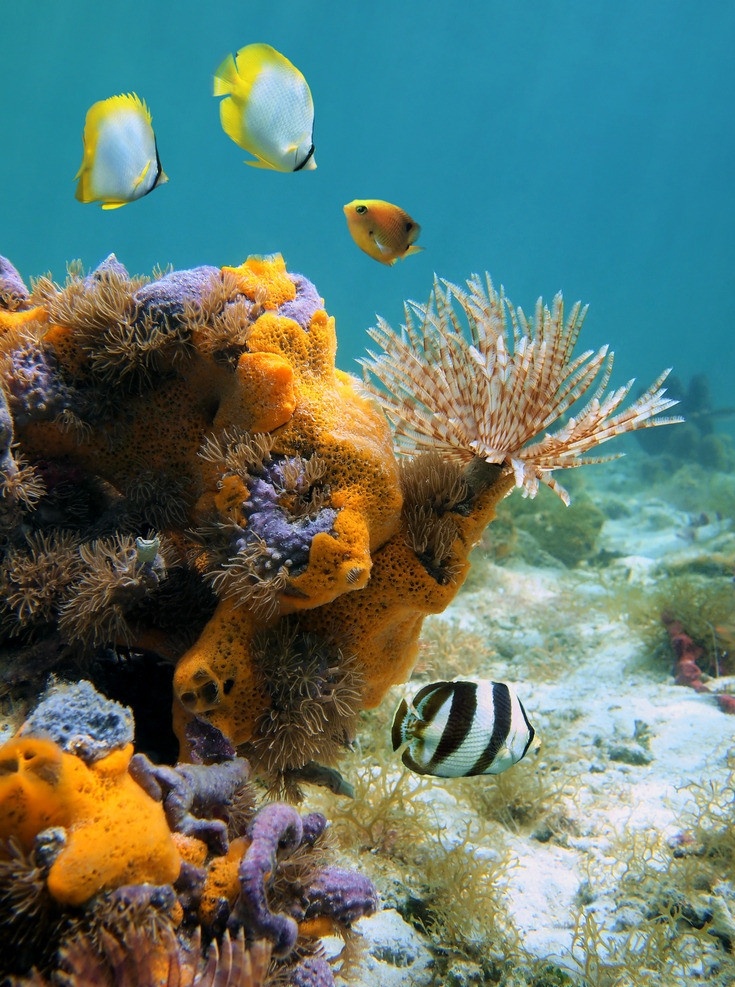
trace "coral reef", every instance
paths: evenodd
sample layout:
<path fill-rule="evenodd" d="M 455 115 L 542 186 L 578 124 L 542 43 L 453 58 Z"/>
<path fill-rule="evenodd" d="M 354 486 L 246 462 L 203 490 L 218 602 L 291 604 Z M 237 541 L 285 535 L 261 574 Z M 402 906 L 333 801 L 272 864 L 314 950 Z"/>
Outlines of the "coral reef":
<path fill-rule="evenodd" d="M 351 741 L 358 711 L 376 706 L 392 685 L 406 680 L 415 662 L 423 619 L 446 608 L 467 576 L 469 553 L 514 483 L 532 496 L 541 481 L 566 496 L 551 477 L 552 470 L 581 464 L 592 447 L 620 433 L 668 420 L 655 417 L 670 406 L 658 381 L 625 411 L 618 410 L 630 386 L 605 394 L 612 363 L 606 351 L 572 357 L 584 313 L 578 304 L 565 321 L 560 295 L 550 311 L 538 304 L 533 322 L 477 278 L 467 290 L 436 284 L 432 303 L 408 310 L 406 329 L 397 335 L 384 323 L 372 334 L 386 353 L 365 363 L 375 378 L 371 396 L 335 366 L 335 328 L 312 284 L 288 272 L 281 257 L 250 258 L 238 268 L 203 267 L 134 279 L 112 255 L 89 275 L 73 268 L 64 287 L 42 277 L 29 292 L 6 260 L 0 268 L 0 388 L 7 410 L 0 419 L 6 538 L 0 568 L 0 631 L 11 648 L 55 640 L 71 661 L 82 656 L 93 678 L 104 653 L 121 661 L 173 662 L 173 720 L 183 759 L 193 759 L 191 725 L 204 721 L 220 732 L 272 783 L 297 795 L 299 774 L 330 760 Z M 399 467 L 385 410 L 401 447 L 413 456 Z M 587 393 L 587 405 L 572 415 L 574 403 Z M 470 325 L 467 339 L 454 303 Z"/>
<path fill-rule="evenodd" d="M 130 711 L 98 694 L 87 681 L 73 684 L 55 683 L 13 739 L 0 749 L 0 919 L 4 940 L 17 948 L 1 951 L 0 975 L 38 972 L 26 983 L 46 983 L 42 976 L 57 970 L 99 984 L 180 983 L 262 987 L 272 974 L 278 983 L 311 987 L 334 984 L 331 968 L 321 955 L 320 937 L 337 932 L 348 938 L 352 922 L 377 910 L 377 893 L 366 876 L 336 867 L 330 860 L 326 817 L 318 813 L 300 814 L 288 804 L 272 802 L 256 807 L 250 790 L 248 763 L 234 756 L 212 764 L 155 765 L 139 752 L 131 762 L 133 722 Z"/>

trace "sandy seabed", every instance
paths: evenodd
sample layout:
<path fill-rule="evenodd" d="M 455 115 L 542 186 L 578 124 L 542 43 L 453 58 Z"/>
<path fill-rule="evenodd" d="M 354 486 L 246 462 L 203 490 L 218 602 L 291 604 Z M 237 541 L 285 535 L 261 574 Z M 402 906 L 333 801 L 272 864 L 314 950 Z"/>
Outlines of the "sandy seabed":
<path fill-rule="evenodd" d="M 735 717 L 721 712 L 713 696 L 674 684 L 674 657 L 652 605 L 660 606 L 662 586 L 668 576 L 735 561 L 733 519 L 680 509 L 660 487 L 635 486 L 636 463 L 624 461 L 603 466 L 585 490 L 607 514 L 595 550 L 602 561 L 567 568 L 525 542 L 522 531 L 509 556 L 499 562 L 480 547 L 474 555 L 472 576 L 448 612 L 427 622 L 427 646 L 411 683 L 370 715 L 368 747 L 379 748 L 382 728 L 386 748 L 375 755 L 385 765 L 392 711 L 400 694 L 412 695 L 423 682 L 471 674 L 516 683 L 529 716 L 543 738 L 540 754 L 499 778 L 417 780 L 394 772 L 404 806 L 426 823 L 426 855 L 461 849 L 485 870 L 498 907 L 493 928 L 485 927 L 471 888 L 443 887 L 421 870 L 422 853 L 370 845 L 368 837 L 346 856 L 373 876 L 383 897 L 383 911 L 358 923 L 366 948 L 359 985 L 484 984 L 684 985 L 735 984 L 735 888 L 699 862 L 713 850 L 701 841 L 701 829 L 720 834 L 734 824 Z M 458 894 L 466 911 L 466 936 L 444 916 L 410 906 L 444 894 Z M 710 689 L 730 691 L 733 681 L 724 677 L 709 679 Z M 346 776 L 364 771 L 348 759 L 342 764 Z M 514 803 L 503 813 L 503 786 Z M 350 832 L 337 816 L 335 831 Z"/>

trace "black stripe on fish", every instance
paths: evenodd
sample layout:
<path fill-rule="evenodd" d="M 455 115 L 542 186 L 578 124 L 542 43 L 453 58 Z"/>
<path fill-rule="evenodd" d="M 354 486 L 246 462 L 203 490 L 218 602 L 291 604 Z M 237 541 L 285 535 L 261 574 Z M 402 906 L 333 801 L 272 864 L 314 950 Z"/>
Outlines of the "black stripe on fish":
<path fill-rule="evenodd" d="M 421 765 L 416 761 L 414 759 L 410 753 L 410 748 L 406 748 L 402 755 L 402 760 L 406 767 L 418 774 L 429 774 L 430 772 L 428 768 Z"/>
<path fill-rule="evenodd" d="M 499 751 L 507 739 L 510 732 L 512 715 L 512 699 L 507 684 L 493 682 L 493 703 L 494 719 L 492 735 L 482 754 L 465 774 L 469 776 L 485 773 L 492 764 L 497 756 Z"/>
<path fill-rule="evenodd" d="M 409 713 L 409 708 L 406 700 L 402 699 L 395 713 L 391 731 L 391 735 L 393 750 L 396 751 L 405 742 L 404 735 L 404 725 Z"/>
<path fill-rule="evenodd" d="M 302 161 L 294 167 L 294 171 L 302 170 L 314 154 L 315 150 L 315 145 L 312 143 L 308 152 Z"/>
<path fill-rule="evenodd" d="M 461 681 L 447 684 L 452 687 L 452 701 L 446 724 L 439 742 L 433 755 L 427 764 L 425 771 L 433 773 L 459 749 L 466 739 L 473 725 L 477 709 L 477 683 Z"/>
<path fill-rule="evenodd" d="M 415 696 L 413 702 L 414 707 L 419 716 L 422 723 L 427 724 L 432 723 L 442 705 L 451 697 L 456 684 L 452 682 L 437 682 L 423 687 Z"/>
<path fill-rule="evenodd" d="M 535 737 L 535 730 L 529 721 L 524 707 L 519 698 L 518 701 L 518 705 L 520 709 L 529 734 L 527 743 L 526 744 L 519 760 L 526 755 Z"/>

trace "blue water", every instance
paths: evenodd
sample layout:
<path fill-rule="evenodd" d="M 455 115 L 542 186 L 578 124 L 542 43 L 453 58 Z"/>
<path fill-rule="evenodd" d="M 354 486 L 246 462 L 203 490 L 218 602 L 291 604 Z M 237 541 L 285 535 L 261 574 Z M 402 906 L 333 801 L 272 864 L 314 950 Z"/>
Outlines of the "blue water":
<path fill-rule="evenodd" d="M 91 0 L 6 2 L 2 9 L 3 56 L 0 60 L 0 252 L 11 258 L 26 279 L 48 271 L 63 280 L 66 260 L 77 258 L 92 267 L 113 250 L 132 272 L 149 272 L 154 265 L 237 264 L 249 254 L 282 251 L 291 270 L 304 272 L 316 283 L 337 323 L 340 367 L 353 371 L 376 312 L 398 324 L 404 297 L 426 299 L 434 272 L 455 281 L 486 268 L 525 309 L 561 288 L 569 302 L 579 297 L 592 303 L 583 339 L 591 347 L 610 341 L 617 354 L 616 383 L 635 374 L 643 385 L 669 364 L 684 378 L 705 371 L 719 404 L 731 404 L 735 365 L 735 129 L 735 4 L 721 0 L 531 2 L 391 0 L 337 2 L 160 0 L 102 4 Z M 285 175 L 247 168 L 242 151 L 220 130 L 217 101 L 211 96 L 212 73 L 225 54 L 253 41 L 267 41 L 285 53 L 305 74 L 315 97 L 317 171 Z M 142 200 L 110 213 L 73 199 L 85 112 L 95 100 L 134 89 L 151 107 L 162 163 L 171 181 Z M 391 268 L 377 264 L 353 246 L 340 207 L 355 197 L 377 197 L 401 204 L 422 226 L 423 253 Z"/>

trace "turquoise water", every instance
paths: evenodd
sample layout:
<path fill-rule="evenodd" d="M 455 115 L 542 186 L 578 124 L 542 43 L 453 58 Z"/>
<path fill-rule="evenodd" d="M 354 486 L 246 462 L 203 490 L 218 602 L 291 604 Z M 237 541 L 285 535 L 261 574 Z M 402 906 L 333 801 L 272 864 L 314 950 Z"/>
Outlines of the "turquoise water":
<path fill-rule="evenodd" d="M 684 377 L 705 371 L 719 404 L 729 404 L 735 368 L 735 189 L 734 185 L 735 5 L 725 2 L 466 2 L 225 2 L 93 3 L 89 0 L 16 2 L 3 4 L 0 80 L 4 152 L 0 157 L 0 247 L 27 279 L 49 270 L 60 280 L 71 257 L 93 266 L 112 250 L 133 272 L 149 272 L 154 265 L 238 264 L 248 254 L 282 251 L 291 270 L 304 272 L 315 282 L 337 320 L 340 367 L 352 370 L 377 311 L 396 325 L 404 297 L 426 299 L 434 271 L 455 281 L 484 268 L 525 308 L 561 288 L 570 302 L 579 296 L 592 304 L 584 339 L 590 347 L 609 341 L 618 354 L 616 381 L 635 374 L 643 385 L 668 364 Z M 267 41 L 285 53 L 305 73 L 314 95 L 317 172 L 284 175 L 247 168 L 242 151 L 220 130 L 217 101 L 211 97 L 212 73 L 225 54 L 253 41 Z M 73 199 L 85 112 L 95 100 L 132 89 L 148 100 L 169 184 L 123 209 L 107 212 Z M 384 198 L 402 205 L 422 226 L 423 253 L 391 268 L 377 264 L 357 249 L 348 235 L 341 206 L 355 197 Z"/>

